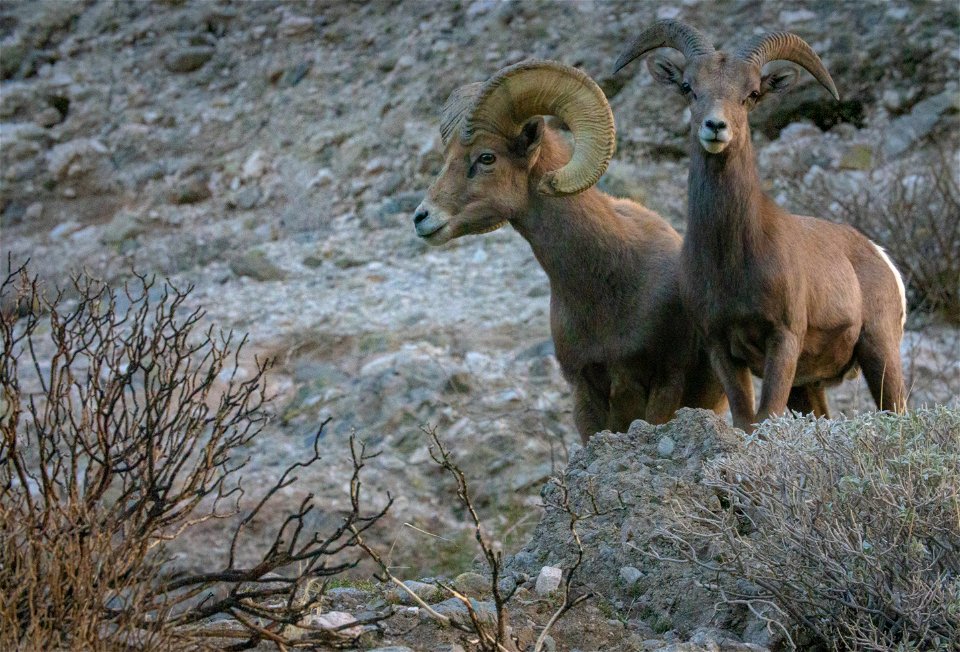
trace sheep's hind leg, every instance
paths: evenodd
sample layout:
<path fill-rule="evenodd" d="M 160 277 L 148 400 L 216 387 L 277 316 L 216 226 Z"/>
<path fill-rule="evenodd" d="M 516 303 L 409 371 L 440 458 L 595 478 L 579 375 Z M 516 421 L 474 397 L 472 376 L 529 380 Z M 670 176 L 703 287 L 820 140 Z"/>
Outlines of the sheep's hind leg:
<path fill-rule="evenodd" d="M 867 334 L 863 334 L 857 344 L 855 350 L 855 355 L 878 409 L 903 413 L 906 408 L 906 391 L 902 373 L 901 361 L 898 348 L 896 343 L 875 342 Z"/>
<path fill-rule="evenodd" d="M 607 370 L 601 365 L 591 365 L 581 370 L 572 382 L 574 399 L 574 414 L 575 424 L 585 446 L 592 435 L 606 428 L 610 410 L 609 403 L 611 382 Z"/>

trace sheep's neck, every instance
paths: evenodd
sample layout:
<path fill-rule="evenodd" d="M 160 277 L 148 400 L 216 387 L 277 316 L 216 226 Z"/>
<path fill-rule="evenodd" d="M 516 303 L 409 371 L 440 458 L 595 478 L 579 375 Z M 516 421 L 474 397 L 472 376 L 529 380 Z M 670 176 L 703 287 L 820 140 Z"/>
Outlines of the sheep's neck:
<path fill-rule="evenodd" d="M 691 148 L 691 164 L 688 181 L 688 232 L 685 238 L 684 253 L 687 260 L 696 260 L 706 265 L 724 270 L 739 270 L 752 257 L 756 256 L 764 236 L 763 215 L 764 194 L 762 193 L 752 147 L 748 140 L 746 144 L 736 147 L 732 145 L 727 151 L 720 155 L 709 154 L 695 141 Z"/>
<path fill-rule="evenodd" d="M 579 294 L 581 288 L 589 288 L 592 294 L 598 278 L 611 278 L 617 274 L 618 252 L 624 245 L 620 232 L 620 224 L 613 215 L 608 198 L 593 187 L 574 196 L 555 198 L 543 196 L 537 190 L 537 183 L 544 172 L 557 169 L 569 160 L 570 151 L 560 137 L 547 130 L 536 167 L 530 178 L 529 203 L 524 214 L 514 216 L 510 221 L 516 229 L 529 243 L 535 256 L 549 278 L 554 289 L 565 288 Z"/>
<path fill-rule="evenodd" d="M 604 217 L 610 212 L 599 192 L 590 189 L 575 197 L 557 198 L 534 197 L 526 214 L 513 221 L 515 228 L 529 243 L 535 256 L 554 285 L 570 286 L 569 281 L 578 281 L 587 284 L 595 284 L 598 274 L 611 271 L 612 257 L 610 253 L 618 248 L 612 226 Z M 573 265 L 569 264 L 571 259 L 577 262 Z"/>

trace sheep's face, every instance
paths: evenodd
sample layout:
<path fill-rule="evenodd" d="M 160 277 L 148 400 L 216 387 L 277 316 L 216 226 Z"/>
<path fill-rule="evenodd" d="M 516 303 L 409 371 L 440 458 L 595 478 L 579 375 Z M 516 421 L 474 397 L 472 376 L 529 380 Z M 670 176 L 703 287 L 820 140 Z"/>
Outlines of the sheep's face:
<path fill-rule="evenodd" d="M 447 148 L 444 166 L 413 215 L 416 234 L 432 245 L 440 245 L 464 235 L 485 233 L 498 229 L 516 216 L 522 215 L 527 209 L 530 196 L 530 173 L 538 157 L 544 126 L 543 117 L 536 117 L 526 122 L 516 137 L 510 138 L 484 133 L 479 134 L 468 146 L 453 138 Z"/>
<path fill-rule="evenodd" d="M 748 143 L 750 138 L 748 114 L 758 103 L 771 94 L 783 92 L 791 86 L 796 76 L 793 68 L 782 68 L 762 76 L 758 67 L 751 63 L 718 52 L 692 59 L 683 67 L 665 56 L 661 55 L 648 59 L 648 67 L 657 81 L 675 88 L 689 100 L 691 112 L 691 135 L 708 154 L 719 154 L 732 145 Z"/>

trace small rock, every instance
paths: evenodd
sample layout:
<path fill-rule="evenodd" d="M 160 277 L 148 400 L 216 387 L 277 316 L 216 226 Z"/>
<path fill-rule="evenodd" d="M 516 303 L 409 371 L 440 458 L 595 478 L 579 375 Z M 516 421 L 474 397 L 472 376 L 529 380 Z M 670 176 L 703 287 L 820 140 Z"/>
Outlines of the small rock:
<path fill-rule="evenodd" d="M 670 436 L 664 436 L 659 441 L 657 447 L 657 452 L 660 457 L 669 458 L 673 453 L 675 449 L 675 442 Z"/>
<path fill-rule="evenodd" d="M 40 126 L 49 128 L 58 124 L 63 120 L 62 114 L 53 107 L 49 107 L 37 113 L 34 117 L 34 122 Z"/>
<path fill-rule="evenodd" d="M 263 176 L 266 169 L 266 163 L 264 160 L 262 150 L 256 150 L 247 158 L 242 167 L 241 174 L 244 179 L 255 179 Z"/>
<path fill-rule="evenodd" d="M 206 62 L 210 60 L 215 52 L 215 48 L 208 46 L 187 46 L 171 52 L 165 57 L 166 68 L 172 72 L 179 73 L 192 72 L 202 67 Z"/>
<path fill-rule="evenodd" d="M 40 202 L 32 202 L 25 210 L 23 214 L 23 219 L 29 221 L 36 220 L 43 216 L 44 205 Z"/>
<path fill-rule="evenodd" d="M 336 611 L 332 611 L 321 614 L 311 614 L 305 617 L 301 622 L 301 626 L 331 630 L 336 630 L 336 633 L 345 637 L 352 637 L 359 636 L 363 631 L 362 626 L 348 627 L 341 629 L 336 628 L 357 622 L 355 617 L 348 613 Z"/>
<path fill-rule="evenodd" d="M 171 190 L 169 197 L 170 202 L 174 204 L 179 205 L 198 203 L 207 200 L 212 196 L 206 175 L 194 175 L 182 181 L 178 186 Z"/>
<path fill-rule="evenodd" d="M 943 93 L 918 102 L 911 110 L 909 114 L 900 117 L 893 121 L 885 131 L 886 137 L 883 147 L 884 154 L 889 157 L 895 157 L 905 152 L 915 143 L 930 134 L 942 115 L 949 109 L 956 106 L 957 94 L 955 90 L 948 90 Z"/>
<path fill-rule="evenodd" d="M 251 250 L 230 261 L 230 270 L 238 276 L 245 276 L 260 281 L 274 281 L 286 279 L 286 273 L 267 259 L 265 253 L 259 250 Z"/>
<path fill-rule="evenodd" d="M 303 16 L 288 14 L 282 21 L 279 26 L 279 31 L 282 35 L 289 36 L 295 36 L 304 34 L 313 29 L 314 25 L 313 19 Z"/>
<path fill-rule="evenodd" d="M 467 9 L 466 14 L 469 19 L 473 19 L 483 14 L 487 13 L 496 7 L 498 3 L 496 0 L 474 0 Z"/>
<path fill-rule="evenodd" d="M 873 156 L 873 149 L 870 145 L 864 144 L 854 144 L 849 147 L 840 160 L 839 165 L 840 169 L 864 170 L 868 170 L 872 168 Z"/>
<path fill-rule="evenodd" d="M 444 590 L 433 584 L 426 583 L 412 580 L 408 580 L 403 582 L 405 586 L 422 600 L 429 603 L 434 600 L 439 599 L 444 595 Z M 388 599 L 394 602 L 410 605 L 416 604 L 416 602 L 409 594 L 398 587 L 394 587 L 388 594 Z"/>
<path fill-rule="evenodd" d="M 779 22 L 785 24 L 790 24 L 809 21 L 814 19 L 818 16 L 812 11 L 804 9 L 794 11 L 786 10 L 779 12 Z"/>
<path fill-rule="evenodd" d="M 55 146 L 48 152 L 47 157 L 48 171 L 58 180 L 79 176 L 97 169 L 109 151 L 105 145 L 96 139 L 78 138 Z"/>
<path fill-rule="evenodd" d="M 632 566 L 625 566 L 620 569 L 619 575 L 625 586 L 631 586 L 637 582 L 644 574 L 638 569 Z"/>
<path fill-rule="evenodd" d="M 249 210 L 255 207 L 261 198 L 262 194 L 260 190 L 255 186 L 246 186 L 241 189 L 234 195 L 233 204 L 238 208 L 242 210 Z"/>
<path fill-rule="evenodd" d="M 430 606 L 433 610 L 441 615 L 449 617 L 453 621 L 463 624 L 470 624 L 470 617 L 467 608 L 459 598 L 451 598 L 444 601 Z M 482 601 L 470 599 L 471 606 L 481 622 L 492 623 L 496 622 L 496 608 L 493 602 Z M 420 610 L 421 619 L 430 619 L 431 617 L 426 610 Z"/>
<path fill-rule="evenodd" d="M 549 635 L 545 635 L 543 638 L 543 649 L 549 652 L 556 652 L 557 646 L 555 640 Z"/>
<path fill-rule="evenodd" d="M 430 652 L 465 652 L 465 649 L 460 645 L 456 643 L 442 643 L 430 649 Z"/>
<path fill-rule="evenodd" d="M 411 648 L 404 646 L 385 646 L 369 649 L 368 652 L 414 652 Z"/>
<path fill-rule="evenodd" d="M 466 572 L 457 576 L 453 581 L 452 585 L 459 592 L 470 595 L 477 595 L 490 592 L 491 587 L 489 578 L 474 572 Z"/>
<path fill-rule="evenodd" d="M 562 580 L 562 569 L 556 567 L 544 566 L 541 570 L 537 578 L 535 588 L 536 592 L 542 596 L 548 595 L 556 591 L 559 587 Z"/>

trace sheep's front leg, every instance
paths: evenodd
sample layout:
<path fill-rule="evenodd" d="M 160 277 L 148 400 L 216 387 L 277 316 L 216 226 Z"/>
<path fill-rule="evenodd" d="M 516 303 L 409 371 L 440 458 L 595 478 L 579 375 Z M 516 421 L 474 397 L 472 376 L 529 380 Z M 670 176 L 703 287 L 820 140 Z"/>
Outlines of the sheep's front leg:
<path fill-rule="evenodd" d="M 759 408 L 757 414 L 757 424 L 771 416 L 783 414 L 786 409 L 794 379 L 800 350 L 800 339 L 796 334 L 786 330 L 778 330 L 767 338 L 765 355 L 764 374 Z"/>
<path fill-rule="evenodd" d="M 801 386 L 795 386 L 791 389 L 788 400 L 787 407 L 791 410 L 803 414 L 812 414 L 817 417 L 824 417 L 829 418 L 829 404 L 826 396 L 825 389 L 821 386 L 813 384 Z"/>
<path fill-rule="evenodd" d="M 728 341 L 724 340 L 711 341 L 708 347 L 708 351 L 711 365 L 725 392 L 729 402 L 734 425 L 748 433 L 753 432 L 755 420 L 753 384 L 749 368 L 745 365 L 734 360 L 730 354 Z"/>
<path fill-rule="evenodd" d="M 600 365 L 591 365 L 580 370 L 572 380 L 574 399 L 574 417 L 576 426 L 585 446 L 593 434 L 606 428 L 610 409 L 609 402 L 611 381 L 606 369 Z"/>

